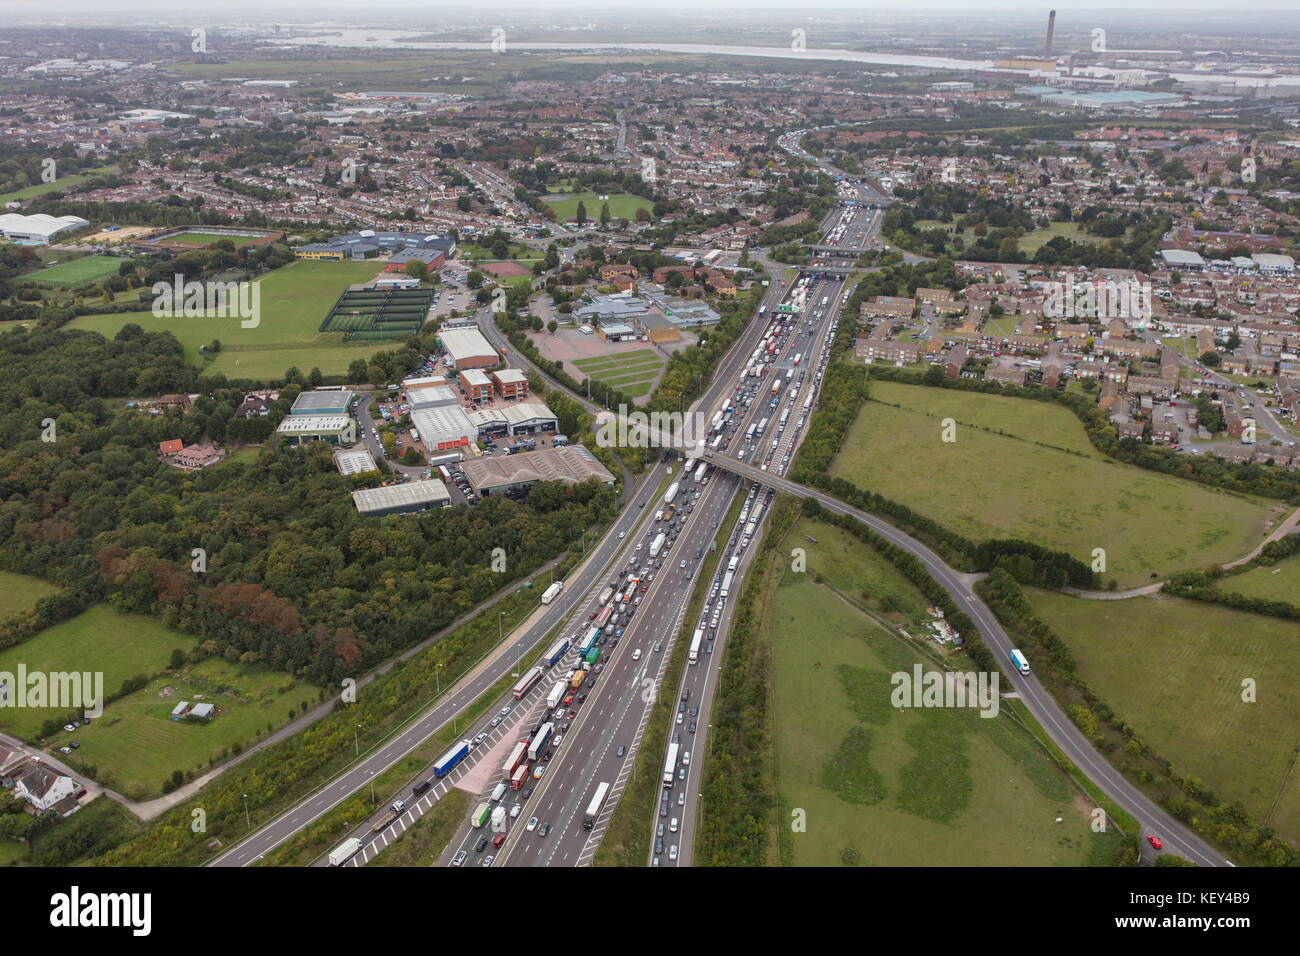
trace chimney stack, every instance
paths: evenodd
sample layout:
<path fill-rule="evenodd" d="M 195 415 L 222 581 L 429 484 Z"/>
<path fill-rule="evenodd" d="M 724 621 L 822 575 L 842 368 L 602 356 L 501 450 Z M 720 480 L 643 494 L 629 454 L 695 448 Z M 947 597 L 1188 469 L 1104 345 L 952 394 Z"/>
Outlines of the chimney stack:
<path fill-rule="evenodd" d="M 1056 12 L 1053 8 L 1049 14 L 1048 24 L 1046 38 L 1044 59 L 1052 59 L 1052 45 Z"/>

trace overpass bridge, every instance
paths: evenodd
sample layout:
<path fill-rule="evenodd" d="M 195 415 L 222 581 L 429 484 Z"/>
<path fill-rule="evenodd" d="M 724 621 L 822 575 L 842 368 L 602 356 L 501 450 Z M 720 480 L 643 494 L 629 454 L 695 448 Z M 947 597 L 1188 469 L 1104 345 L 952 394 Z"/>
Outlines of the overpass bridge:
<path fill-rule="evenodd" d="M 826 493 L 776 475 L 734 457 L 704 449 L 703 432 L 682 434 L 673 427 L 664 428 L 664 420 L 653 421 L 643 412 L 622 418 L 607 412 L 597 420 L 623 422 L 629 438 L 652 440 L 664 448 L 676 448 L 689 459 L 703 459 L 713 467 L 799 498 L 812 498 L 829 512 L 852 517 L 920 561 L 931 576 L 974 621 L 983 640 L 998 660 L 1009 663 L 1013 640 L 973 590 L 973 577 L 953 569 L 940 556 L 889 522 L 847 504 Z M 1165 847 L 1202 867 L 1231 866 L 1216 850 L 1156 804 L 1108 763 L 1062 710 L 1033 674 L 1023 675 L 1013 668 L 1003 667 L 1022 704 L 1075 766 L 1123 809 L 1134 816 L 1148 833 L 1153 827 L 1165 836 Z"/>

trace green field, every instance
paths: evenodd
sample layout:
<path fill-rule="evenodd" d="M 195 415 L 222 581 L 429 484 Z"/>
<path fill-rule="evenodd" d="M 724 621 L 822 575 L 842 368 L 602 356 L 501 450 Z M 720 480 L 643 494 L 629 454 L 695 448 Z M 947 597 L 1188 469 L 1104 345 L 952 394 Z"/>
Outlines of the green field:
<path fill-rule="evenodd" d="M 30 610 L 42 598 L 58 592 L 59 588 L 39 578 L 0 570 L 0 623 L 16 614 Z"/>
<path fill-rule="evenodd" d="M 1065 409 L 1027 400 L 890 383 L 875 382 L 872 400 L 863 407 L 829 473 L 896 500 L 972 539 L 1018 537 L 1066 551 L 1091 565 L 1095 548 L 1106 550 L 1105 579 L 1115 578 L 1122 587 L 1148 582 L 1153 577 L 1244 556 L 1266 534 L 1272 509 L 1263 502 L 1109 461 L 1089 446 L 1081 424 Z M 956 442 L 941 442 L 941 420 L 950 417 L 957 421 Z"/>
<path fill-rule="evenodd" d="M 72 288 L 92 283 L 111 276 L 117 275 L 121 266 L 127 259 L 108 256 L 88 256 L 79 259 L 63 262 L 56 266 L 26 275 L 22 278 L 61 288 Z"/>
<path fill-rule="evenodd" d="M 1243 573 L 1220 579 L 1217 590 L 1240 593 L 1249 597 L 1300 604 L 1300 556 L 1294 556 L 1271 566 L 1257 566 Z"/>
<path fill-rule="evenodd" d="M 103 673 L 103 689 L 106 696 L 115 694 L 125 680 L 135 675 L 159 673 L 167 666 L 173 648 L 188 650 L 194 645 L 194 638 L 168 629 L 152 617 L 123 614 L 103 605 L 96 605 L 79 615 L 48 628 L 28 640 L 0 652 L 0 671 L 15 673 L 21 662 L 29 672 L 71 671 Z M 0 726 L 4 731 L 29 740 L 35 739 L 45 721 L 72 709 L 50 709 L 6 708 L 0 711 Z"/>
<path fill-rule="evenodd" d="M 169 237 L 164 241 L 169 242 L 173 241 L 187 243 L 210 245 L 222 240 L 230 240 L 236 248 L 252 243 L 262 238 L 258 236 L 244 236 L 209 233 L 198 231 L 186 231 Z"/>
<path fill-rule="evenodd" d="M 84 173 L 61 176 L 53 182 L 47 183 L 38 183 L 0 196 L 0 209 L 8 202 L 29 199 L 86 182 L 94 178 L 110 173 L 117 173 L 118 169 L 115 165 L 94 169 Z"/>
<path fill-rule="evenodd" d="M 1263 819 L 1278 793 L 1300 736 L 1300 687 L 1294 679 L 1300 664 L 1300 624 L 1203 603 L 1161 596 L 1111 601 L 1094 601 L 1025 588 L 1034 610 L 1069 647 L 1082 679 L 1178 773 L 1197 777 L 1223 801 L 1239 800 L 1256 819 Z M 1294 847 L 1300 837 L 1300 778 L 1293 774 L 1270 822 Z M 1257 702 L 1242 702 L 1242 681 L 1248 677 L 1256 682 Z"/>
<path fill-rule="evenodd" d="M 635 399 L 650 393 L 654 381 L 664 366 L 664 359 L 653 349 L 640 349 L 614 355 L 574 360 L 570 363 L 592 378 L 617 387 Z"/>
<path fill-rule="evenodd" d="M 1056 236 L 1063 236 L 1075 242 L 1090 243 L 1098 243 L 1109 241 L 1102 237 L 1092 235 L 1083 231 L 1078 223 L 1070 222 L 1053 222 L 1045 229 L 1037 229 L 1022 236 L 1018 241 L 1021 250 L 1031 255 Z M 1124 242 L 1125 236 L 1108 240 L 1118 245 Z"/>
<path fill-rule="evenodd" d="M 531 247 L 518 243 L 507 243 L 507 254 L 503 257 L 495 255 L 491 248 L 471 242 L 457 245 L 456 262 L 460 263 L 467 260 L 480 261 L 496 261 L 509 260 L 530 263 L 535 260 L 545 258 L 543 253 Z"/>
<path fill-rule="evenodd" d="M 577 216 L 577 208 L 580 201 L 584 203 L 588 222 L 598 224 L 602 205 L 607 201 L 609 205 L 611 217 L 616 220 L 622 218 L 634 220 L 638 209 L 644 208 L 648 211 L 652 209 L 653 204 L 645 198 L 631 194 L 582 192 L 570 194 L 564 200 L 544 199 L 555 211 L 561 221 Z M 601 195 L 609 196 L 607 200 L 600 200 Z"/>
<path fill-rule="evenodd" d="M 289 367 L 298 366 L 305 372 L 318 366 L 324 374 L 342 374 L 352 360 L 394 347 L 392 343 L 343 344 L 342 333 L 318 333 L 320 323 L 348 285 L 371 280 L 381 268 L 380 264 L 299 261 L 268 274 L 261 280 L 261 315 L 257 328 L 242 328 L 239 318 L 163 318 L 144 312 L 80 316 L 68 327 L 91 329 L 111 338 L 124 325 L 132 321 L 148 331 L 170 331 L 184 344 L 186 360 L 197 365 L 202 361 L 197 347 L 219 338 L 223 349 L 204 369 L 211 373 L 221 372 L 232 378 L 264 379 L 281 376 Z"/>
<path fill-rule="evenodd" d="M 988 335 L 1003 338 L 1009 337 L 1016 333 L 1016 328 L 1020 320 L 1017 316 L 1005 315 L 1000 317 L 987 319 L 984 326 L 983 332 Z"/>
<path fill-rule="evenodd" d="M 936 668 L 931 658 L 814 579 L 815 573 L 858 590 L 865 580 L 874 600 L 923 611 L 924 597 L 873 551 L 832 526 L 801 520 L 785 538 L 784 547 L 806 547 L 809 573 L 794 573 L 785 559 L 779 582 L 757 615 L 774 650 L 772 695 L 781 826 L 789 827 L 793 810 L 805 812 L 808 831 L 783 834 L 783 861 L 799 866 L 994 865 L 1049 866 L 1105 865 L 1112 860 L 1118 837 L 1091 833 L 1087 804 L 1032 738 L 1006 715 L 985 720 L 974 709 L 893 709 L 891 674 L 922 664 L 926 671 Z M 951 669 L 970 669 L 954 661 Z"/>
<path fill-rule="evenodd" d="M 85 762 L 97 766 L 101 782 L 137 799 L 159 792 L 165 779 L 175 770 L 205 772 L 237 743 L 243 748 L 256 742 L 258 733 L 281 726 L 289 720 L 288 711 L 317 701 L 318 689 L 301 686 L 285 691 L 293 682 L 286 675 L 263 668 L 237 665 L 216 656 L 183 667 L 179 677 L 169 672 L 153 679 L 147 686 L 107 705 L 102 719 L 68 734 L 60 733 L 54 742 L 59 745 L 74 736 L 82 743 L 80 749 L 63 758 L 76 770 Z M 181 700 L 197 703 L 200 699 L 216 704 L 220 712 L 210 722 L 199 724 L 172 720 L 169 713 Z M 167 655 L 161 656 L 159 669 L 167 665 Z M 185 638 L 186 650 L 194 639 Z M 164 698 L 164 688 L 172 689 Z"/>

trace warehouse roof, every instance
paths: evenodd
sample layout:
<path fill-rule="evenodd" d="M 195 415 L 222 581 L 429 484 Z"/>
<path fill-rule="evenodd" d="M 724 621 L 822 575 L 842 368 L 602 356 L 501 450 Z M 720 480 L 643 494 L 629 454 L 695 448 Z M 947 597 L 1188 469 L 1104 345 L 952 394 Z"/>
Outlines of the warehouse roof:
<path fill-rule="evenodd" d="M 459 405 L 450 405 L 413 409 L 410 413 L 412 423 L 419 431 L 426 447 L 432 443 L 436 444 L 438 439 L 459 437 L 463 435 L 473 437 L 477 435 L 477 429 Z"/>
<path fill-rule="evenodd" d="M 517 425 L 536 420 L 554 420 L 557 416 L 545 405 L 538 402 L 522 402 L 515 405 L 505 407 L 502 412 L 507 421 L 513 425 Z"/>
<path fill-rule="evenodd" d="M 496 351 L 481 332 L 476 328 L 443 330 L 438 333 L 443 345 L 454 361 L 464 357 L 483 355 L 497 355 Z"/>
<path fill-rule="evenodd" d="M 336 465 L 343 475 L 348 475 L 378 470 L 372 456 L 368 450 L 362 449 L 337 452 L 334 457 Z"/>
<path fill-rule="evenodd" d="M 364 514 L 382 511 L 415 510 L 442 502 L 448 502 L 450 498 L 444 483 L 437 479 L 428 479 L 374 488 L 352 491 L 352 496 L 359 511 Z"/>
<path fill-rule="evenodd" d="M 300 415 L 286 417 L 277 428 L 277 432 L 288 434 L 295 434 L 338 431 L 344 429 L 352 421 L 348 415 Z"/>
<path fill-rule="evenodd" d="M 582 445 L 558 447 L 494 458 L 478 459 L 462 463 L 461 470 L 472 487 L 477 490 L 490 490 L 522 484 L 556 480 L 570 484 L 596 477 L 604 484 L 613 484 L 614 476 Z"/>
<path fill-rule="evenodd" d="M 349 390 L 316 390 L 302 392 L 295 400 L 292 407 L 291 414 L 297 415 L 318 413 L 322 411 L 346 410 L 353 397 L 353 393 Z"/>

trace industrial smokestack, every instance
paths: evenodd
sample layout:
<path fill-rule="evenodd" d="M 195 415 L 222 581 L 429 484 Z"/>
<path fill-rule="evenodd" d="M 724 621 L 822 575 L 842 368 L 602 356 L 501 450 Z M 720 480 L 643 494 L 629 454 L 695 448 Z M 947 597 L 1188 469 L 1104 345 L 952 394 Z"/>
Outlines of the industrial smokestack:
<path fill-rule="evenodd" d="M 1052 59 L 1052 47 L 1056 12 L 1054 9 L 1050 11 L 1049 15 L 1045 47 L 1044 59 Z"/>

